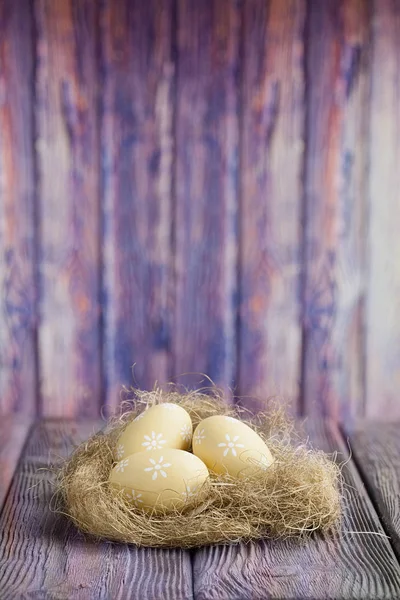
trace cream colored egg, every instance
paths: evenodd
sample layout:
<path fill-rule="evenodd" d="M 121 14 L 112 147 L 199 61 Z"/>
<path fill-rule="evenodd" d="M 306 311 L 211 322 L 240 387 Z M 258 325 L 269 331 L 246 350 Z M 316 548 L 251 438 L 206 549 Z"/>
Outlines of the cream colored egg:
<path fill-rule="evenodd" d="M 200 422 L 193 435 L 193 453 L 203 461 L 209 469 L 218 474 L 227 473 L 234 477 L 252 476 L 261 470 L 268 468 L 274 460 L 267 446 L 260 436 L 246 424 L 234 418 L 219 415 L 206 418 Z"/>
<path fill-rule="evenodd" d="M 129 423 L 120 436 L 116 444 L 115 459 L 119 460 L 131 454 L 138 452 L 147 451 L 162 450 L 168 448 L 174 448 L 184 450 L 189 449 L 192 437 L 192 423 L 188 412 L 178 405 L 171 403 L 163 403 L 152 407 L 140 414 L 133 422 Z"/>
<path fill-rule="evenodd" d="M 113 487 L 121 492 L 134 506 L 146 510 L 167 511 L 175 508 L 181 508 L 203 490 L 210 476 L 207 467 L 199 458 L 188 452 L 176 449 L 167 448 L 162 450 L 144 451 L 128 456 L 117 463 L 111 471 L 109 481 Z"/>

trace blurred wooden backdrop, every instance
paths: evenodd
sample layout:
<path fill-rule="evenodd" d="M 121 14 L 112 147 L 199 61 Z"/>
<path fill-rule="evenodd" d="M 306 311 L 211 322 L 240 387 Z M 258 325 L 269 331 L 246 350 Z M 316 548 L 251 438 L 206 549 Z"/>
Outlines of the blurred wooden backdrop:
<path fill-rule="evenodd" d="M 320 413 L 347 420 L 365 415 L 389 418 L 400 414 L 400 0 L 0 0 L 0 410 L 51 415 L 91 415 L 118 403 L 121 384 L 147 387 L 176 378 L 188 385 L 198 385 L 200 372 L 241 395 L 285 394 L 300 413 Z"/>

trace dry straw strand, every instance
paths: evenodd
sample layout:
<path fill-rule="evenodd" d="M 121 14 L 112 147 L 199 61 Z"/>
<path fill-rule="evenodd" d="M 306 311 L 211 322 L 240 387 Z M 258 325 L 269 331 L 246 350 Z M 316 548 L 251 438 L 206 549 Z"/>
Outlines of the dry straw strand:
<path fill-rule="evenodd" d="M 149 392 L 135 390 L 132 401 L 122 406 L 120 415 L 111 419 L 103 432 L 96 434 L 77 448 L 61 468 L 57 476 L 56 510 L 68 515 L 80 530 L 100 538 L 153 547 L 197 547 L 214 543 L 225 543 L 269 537 L 277 538 L 309 533 L 318 530 L 326 532 L 337 530 L 341 512 L 341 477 L 339 467 L 324 453 L 311 448 L 305 443 L 292 443 L 295 436 L 293 425 L 280 405 L 269 406 L 269 410 L 252 418 L 248 411 L 225 403 L 221 394 L 216 389 L 181 392 L 173 388 L 163 389 L 157 388 Z M 164 514 L 145 513 L 129 505 L 122 495 L 109 488 L 108 477 L 111 469 L 116 441 L 125 426 L 143 410 L 161 402 L 177 403 L 188 411 L 195 427 L 204 418 L 221 413 L 247 421 L 266 442 L 276 460 L 272 466 L 255 478 L 234 479 L 226 475 L 211 475 L 211 485 L 183 511 Z"/>

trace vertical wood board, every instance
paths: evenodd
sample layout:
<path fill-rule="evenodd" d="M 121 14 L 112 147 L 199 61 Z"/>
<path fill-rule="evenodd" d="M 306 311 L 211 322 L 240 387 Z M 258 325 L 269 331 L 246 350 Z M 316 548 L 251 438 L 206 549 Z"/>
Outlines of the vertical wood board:
<path fill-rule="evenodd" d="M 243 63 L 241 141 L 240 274 L 239 390 L 241 395 L 254 395 L 261 399 L 271 395 L 283 394 L 296 409 L 298 399 L 301 355 L 300 297 L 302 168 L 304 145 L 304 114 L 303 34 L 306 2 L 291 0 L 287 2 L 257 0 L 243 3 Z"/>
<path fill-rule="evenodd" d="M 60 3 L 49 0 L 36 0 L 35 5 L 37 40 L 36 51 L 37 57 L 36 104 L 37 135 L 36 146 L 39 177 L 38 195 L 39 199 L 40 237 L 39 263 L 40 275 L 40 307 L 39 352 L 41 411 L 47 415 L 93 415 L 98 413 L 101 393 L 99 306 L 99 249 L 100 245 L 97 96 L 96 35 L 96 4 L 88 0 L 64 0 Z"/>
<path fill-rule="evenodd" d="M 308 6 L 306 73 L 307 77 L 307 116 L 305 177 L 304 248 L 305 287 L 304 291 L 303 404 L 306 414 L 323 414 L 347 420 L 362 414 L 364 406 L 364 313 L 367 197 L 366 193 L 369 89 L 368 72 L 368 9 L 366 0 L 316 2 L 312 0 Z"/>
<path fill-rule="evenodd" d="M 202 372 L 227 391 L 234 383 L 236 363 L 236 294 L 238 169 L 239 35 L 240 20 L 239 3 L 235 0 L 206 0 L 200 3 L 177 0 L 177 61 L 175 199 L 175 290 L 173 360 L 172 370 L 178 381 L 192 387 L 199 387 Z"/>
<path fill-rule="evenodd" d="M 400 387 L 400 321 L 399 317 L 400 303 L 400 230 L 400 171 L 399 167 L 400 143 L 400 5 L 392 0 L 374 1 L 372 13 L 372 61 L 371 84 L 369 197 L 370 206 L 368 240 L 369 250 L 369 264 L 367 290 L 366 341 L 367 365 L 366 388 L 366 413 L 369 418 L 382 418 L 391 419 L 400 417 L 399 391 Z"/>
<path fill-rule="evenodd" d="M 35 271 L 35 212 L 32 97 L 34 64 L 32 30 L 32 14 L 29 5 L 22 0 L 1 0 L 0 5 L 0 412 L 6 413 L 19 410 L 31 414 L 36 411 L 36 384 L 37 380 L 35 350 L 35 330 L 37 322 Z"/>
<path fill-rule="evenodd" d="M 108 0 L 103 3 L 101 18 L 102 61 L 102 165 L 104 256 L 104 362 L 106 402 L 111 409 L 118 404 L 121 385 L 135 385 L 145 389 L 153 387 L 156 381 L 162 382 L 168 379 L 168 363 L 171 333 L 170 328 L 171 305 L 169 287 L 171 283 L 171 234 L 172 220 L 171 207 L 173 140 L 172 136 L 174 69 L 172 62 L 172 1 L 154 0 L 149 1 L 115 2 Z"/>

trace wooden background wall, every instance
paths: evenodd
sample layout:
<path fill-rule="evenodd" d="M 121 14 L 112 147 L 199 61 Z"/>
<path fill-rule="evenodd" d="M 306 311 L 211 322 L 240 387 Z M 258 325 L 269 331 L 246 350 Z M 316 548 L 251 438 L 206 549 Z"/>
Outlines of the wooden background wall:
<path fill-rule="evenodd" d="M 365 415 L 388 418 L 400 415 L 400 0 L 0 0 L 0 410 L 53 415 L 94 415 L 104 406 L 112 410 L 118 402 L 121 384 L 149 387 L 176 378 L 188 385 L 198 385 L 200 372 L 242 396 L 284 393 L 300 413 L 320 413 L 347 420 Z"/>

